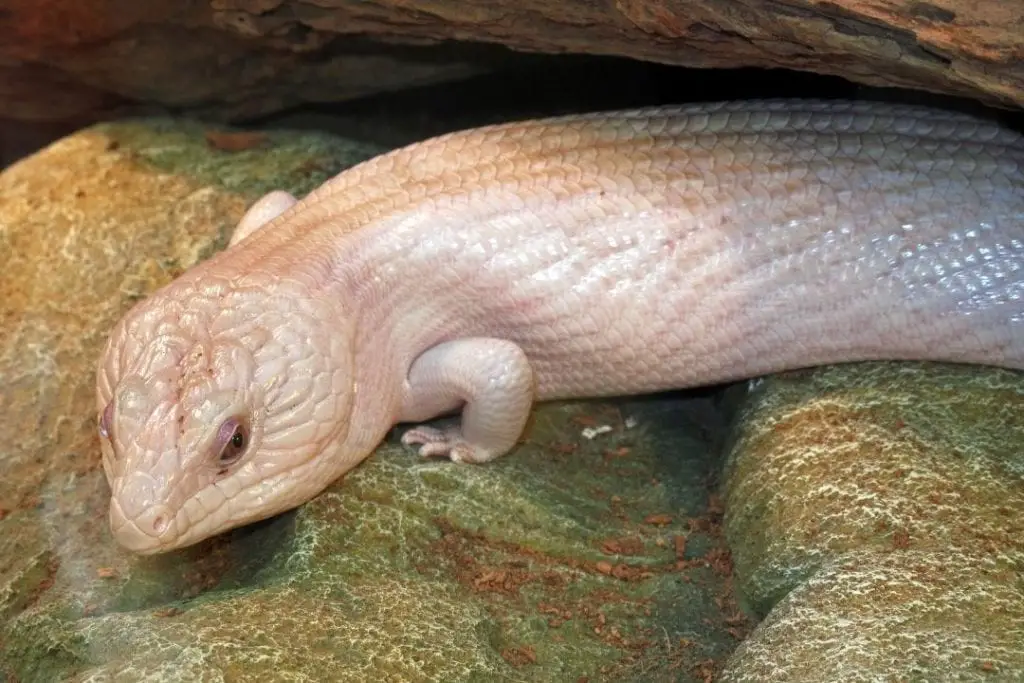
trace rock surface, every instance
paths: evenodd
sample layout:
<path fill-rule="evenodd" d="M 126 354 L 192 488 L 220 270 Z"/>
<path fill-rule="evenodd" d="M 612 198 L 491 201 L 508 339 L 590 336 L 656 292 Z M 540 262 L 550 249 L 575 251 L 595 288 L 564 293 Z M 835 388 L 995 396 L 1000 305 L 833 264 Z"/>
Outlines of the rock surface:
<path fill-rule="evenodd" d="M 821 681 L 868 683 L 881 680 L 918 681 L 1020 681 L 1024 676 L 1024 601 L 1017 570 L 994 570 L 988 558 L 909 550 L 899 553 L 866 550 L 832 562 L 788 595 L 737 650 L 720 683 L 817 683 Z"/>
<path fill-rule="evenodd" d="M 171 555 L 138 559 L 119 550 L 110 539 L 96 431 L 93 366 L 108 329 L 130 304 L 222 246 L 247 203 L 273 187 L 301 193 L 379 148 L 324 135 L 231 133 L 180 122 L 146 120 L 99 126 L 71 136 L 0 175 L 0 467 L 0 681 L 423 681 L 706 680 L 720 672 L 724 681 L 919 680 L 1020 680 L 1024 675 L 1024 447 L 1024 381 L 1015 373 L 919 364 L 865 364 L 782 375 L 731 392 L 740 411 L 730 434 L 723 504 L 710 491 L 722 466 L 715 456 L 730 410 L 715 394 L 545 406 L 539 410 L 526 443 L 511 456 L 480 469 L 420 460 L 390 439 L 373 458 L 302 509 Z M 589 440 L 583 427 L 608 424 L 612 431 Z"/>
<path fill-rule="evenodd" d="M 203 2 L 110 0 L 6 0 L 0 24 L 0 117 L 43 119 L 103 111 L 126 100 L 225 119 L 263 115 L 303 103 L 340 101 L 371 93 L 458 78 L 507 62 L 513 55 L 495 47 L 504 45 L 520 52 L 613 55 L 691 67 L 782 67 L 842 76 L 862 84 L 910 87 L 1020 107 L 1024 102 L 1024 7 L 1020 2 L 949 0 L 838 0 L 826 3 L 803 0 L 623 0 L 616 3 L 527 1 L 474 3 L 440 0 L 214 0 Z"/>
<path fill-rule="evenodd" d="M 1024 380 L 1019 373 L 939 365 L 882 363 L 830 368 L 764 380 L 746 400 L 726 469 L 725 527 L 741 591 L 756 612 L 767 617 L 738 650 L 723 680 L 767 682 L 906 680 L 1024 680 Z"/>
<path fill-rule="evenodd" d="M 276 186 L 302 194 L 339 169 L 373 153 L 376 149 L 319 135 L 226 133 L 190 124 L 151 120 L 99 126 L 74 135 L 0 173 L 0 411 L 0 658 L 0 681 L 53 683 L 57 681 L 492 681 L 637 680 L 699 681 L 719 669 L 749 624 L 731 594 L 730 558 L 719 537 L 721 512 L 707 485 L 717 465 L 708 455 L 719 416 L 706 398 L 549 406 L 538 413 L 527 444 L 514 456 L 480 469 L 421 459 L 391 441 L 364 465 L 302 509 L 171 555 L 137 559 L 112 543 L 106 520 L 109 493 L 100 468 L 94 394 L 94 363 L 112 322 L 134 301 L 222 246 L 248 201 Z M 579 434 L 586 425 L 608 423 L 612 431 L 588 441 Z"/>

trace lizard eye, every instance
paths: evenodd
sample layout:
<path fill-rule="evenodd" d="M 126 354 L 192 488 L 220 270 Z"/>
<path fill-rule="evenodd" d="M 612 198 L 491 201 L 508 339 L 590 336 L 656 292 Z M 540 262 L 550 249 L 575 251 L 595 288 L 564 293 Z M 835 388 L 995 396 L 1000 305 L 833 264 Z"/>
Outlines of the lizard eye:
<path fill-rule="evenodd" d="M 99 425 L 99 432 L 101 437 L 105 439 L 110 437 L 113 415 L 114 403 L 112 399 L 106 406 L 100 418 Z"/>
<path fill-rule="evenodd" d="M 224 468 L 238 461 L 243 454 L 248 443 L 248 435 L 245 426 L 239 418 L 230 418 L 223 423 L 218 431 L 214 452 L 217 454 L 217 466 Z"/>

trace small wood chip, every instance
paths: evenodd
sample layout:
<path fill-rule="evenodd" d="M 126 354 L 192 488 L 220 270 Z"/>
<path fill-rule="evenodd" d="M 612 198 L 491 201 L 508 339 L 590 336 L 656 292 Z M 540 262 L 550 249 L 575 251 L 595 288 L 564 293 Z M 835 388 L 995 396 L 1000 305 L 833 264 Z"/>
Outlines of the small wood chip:
<path fill-rule="evenodd" d="M 672 523 L 673 519 L 672 516 L 665 514 L 656 514 L 650 515 L 644 518 L 644 523 L 657 526 L 664 526 Z"/>
<path fill-rule="evenodd" d="M 234 152 L 243 151 L 259 147 L 267 141 L 267 134 L 258 132 L 239 132 L 207 131 L 205 135 L 206 142 L 210 147 L 221 151 Z"/>

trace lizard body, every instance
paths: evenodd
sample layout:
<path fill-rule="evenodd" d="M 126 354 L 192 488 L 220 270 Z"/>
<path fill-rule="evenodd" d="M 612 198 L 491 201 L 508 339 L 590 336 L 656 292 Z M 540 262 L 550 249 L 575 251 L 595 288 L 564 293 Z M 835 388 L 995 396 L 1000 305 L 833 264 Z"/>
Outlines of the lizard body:
<path fill-rule="evenodd" d="M 526 121 L 454 133 L 398 149 L 346 170 L 301 200 L 276 191 L 253 206 L 239 224 L 229 246 L 135 306 L 116 326 L 98 364 L 97 396 L 105 471 L 112 487 L 111 524 L 117 542 L 140 554 L 167 551 L 302 504 L 367 457 L 397 422 L 420 422 L 461 408 L 461 427 L 450 431 L 417 426 L 402 436 L 422 453 L 465 462 L 486 462 L 513 448 L 535 400 L 632 394 L 718 383 L 819 364 L 877 359 L 918 359 L 1024 368 L 1024 139 L 1016 132 L 961 114 L 901 105 L 797 100 L 699 104 Z"/>

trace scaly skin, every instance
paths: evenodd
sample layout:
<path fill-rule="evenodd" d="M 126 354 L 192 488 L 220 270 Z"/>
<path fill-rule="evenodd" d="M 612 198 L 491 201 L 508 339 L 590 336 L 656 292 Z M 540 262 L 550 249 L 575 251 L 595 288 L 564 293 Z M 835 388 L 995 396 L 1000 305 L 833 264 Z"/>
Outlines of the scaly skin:
<path fill-rule="evenodd" d="M 1020 135 L 962 115 L 889 105 L 792 101 L 696 105 L 518 123 L 448 135 L 398 150 L 347 170 L 298 203 L 285 193 L 269 194 L 242 219 L 231 246 L 141 302 L 118 323 L 99 363 L 97 391 L 105 469 L 112 488 L 111 525 L 118 543 L 141 554 L 171 550 L 302 504 L 368 456 L 396 422 L 419 422 L 463 407 L 460 430 L 412 429 L 402 438 L 426 454 L 479 463 L 504 454 L 517 442 L 534 399 L 632 394 L 728 381 L 819 364 L 874 359 L 923 359 L 1024 368 L 1024 141 Z"/>

